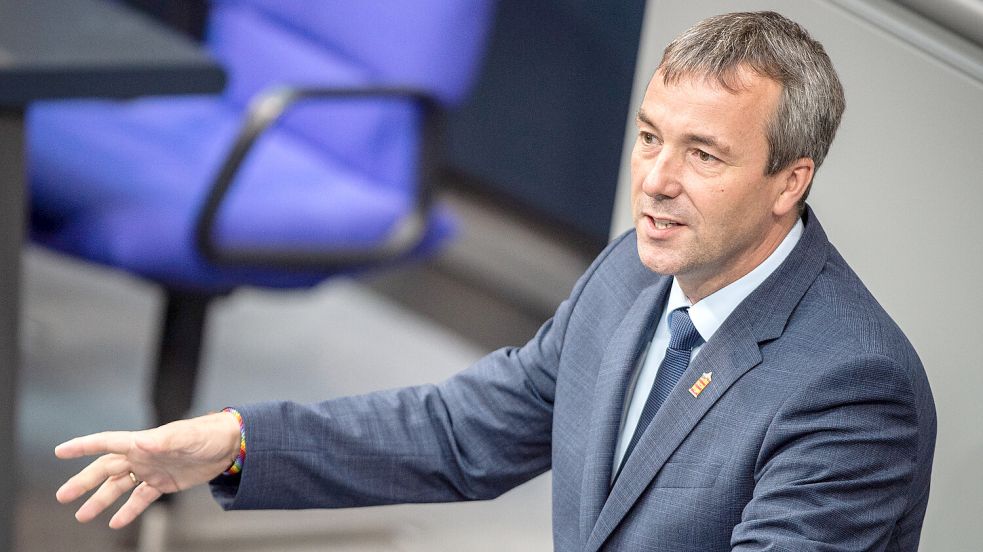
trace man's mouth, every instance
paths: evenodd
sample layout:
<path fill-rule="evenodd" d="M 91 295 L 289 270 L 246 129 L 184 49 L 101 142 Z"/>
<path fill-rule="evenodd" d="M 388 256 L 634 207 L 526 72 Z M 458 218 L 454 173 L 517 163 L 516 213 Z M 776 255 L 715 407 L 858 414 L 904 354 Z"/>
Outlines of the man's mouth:
<path fill-rule="evenodd" d="M 653 217 L 654 227 L 661 230 L 663 229 L 667 229 L 673 226 L 677 226 L 679 224 L 674 222 L 666 220 L 654 219 Z"/>

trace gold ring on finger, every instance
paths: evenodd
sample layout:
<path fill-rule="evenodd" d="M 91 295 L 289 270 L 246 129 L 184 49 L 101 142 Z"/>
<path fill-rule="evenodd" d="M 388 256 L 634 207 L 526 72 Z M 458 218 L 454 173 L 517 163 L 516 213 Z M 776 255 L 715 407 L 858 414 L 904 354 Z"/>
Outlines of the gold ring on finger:
<path fill-rule="evenodd" d="M 132 472 L 132 471 L 128 473 L 128 476 L 135 486 L 136 485 L 140 484 L 140 482 L 134 472 Z"/>

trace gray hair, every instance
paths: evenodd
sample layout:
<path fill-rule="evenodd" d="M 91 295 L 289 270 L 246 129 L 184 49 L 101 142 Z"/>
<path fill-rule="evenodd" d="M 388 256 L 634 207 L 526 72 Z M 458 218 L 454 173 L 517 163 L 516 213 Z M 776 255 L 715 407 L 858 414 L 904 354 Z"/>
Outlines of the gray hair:
<path fill-rule="evenodd" d="M 702 76 L 714 80 L 729 90 L 735 91 L 741 88 L 739 69 L 747 68 L 760 75 L 777 81 L 783 88 L 779 105 L 767 128 L 769 159 L 765 174 L 774 175 L 802 156 L 812 158 L 817 169 L 822 164 L 837 130 L 845 105 L 843 89 L 831 62 L 822 45 L 796 23 L 773 11 L 724 14 L 703 20 L 682 34 L 667 46 L 659 67 L 666 85 L 677 82 L 682 77 Z"/>

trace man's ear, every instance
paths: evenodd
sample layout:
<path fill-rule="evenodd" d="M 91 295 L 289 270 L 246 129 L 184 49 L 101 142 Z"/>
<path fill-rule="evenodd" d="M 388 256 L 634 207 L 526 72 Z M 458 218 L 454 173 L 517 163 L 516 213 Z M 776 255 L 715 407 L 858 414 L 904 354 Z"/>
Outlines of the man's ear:
<path fill-rule="evenodd" d="M 815 169 L 815 163 L 811 158 L 803 157 L 794 161 L 779 173 L 779 179 L 785 185 L 780 189 L 772 210 L 776 216 L 782 217 L 792 211 L 797 211 L 801 199 L 807 192 L 811 184 Z"/>

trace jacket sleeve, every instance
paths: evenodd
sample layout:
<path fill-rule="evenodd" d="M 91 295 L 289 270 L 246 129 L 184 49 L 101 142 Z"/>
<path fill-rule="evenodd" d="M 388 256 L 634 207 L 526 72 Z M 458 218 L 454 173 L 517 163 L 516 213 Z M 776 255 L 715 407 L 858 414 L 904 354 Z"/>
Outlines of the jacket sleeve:
<path fill-rule="evenodd" d="M 280 402 L 238 407 L 246 426 L 247 452 L 242 473 L 236 477 L 220 477 L 212 482 L 212 494 L 225 509 L 274 509 L 348 507 L 396 503 L 456 501 L 492 498 L 548 470 L 551 464 L 551 436 L 554 392 L 562 345 L 570 313 L 593 273 L 620 239 L 614 241 L 579 280 L 572 294 L 524 347 L 497 350 L 443 383 L 391 390 L 308 405 Z"/>
<path fill-rule="evenodd" d="M 928 482 L 935 437 L 935 418 L 930 396 L 911 377 L 911 373 L 891 359 L 872 355 L 825 372 L 787 398 L 767 433 L 755 468 L 753 497 L 743 511 L 742 520 L 733 531 L 731 543 L 734 551 L 780 551 L 797 552 L 820 551 L 884 551 L 890 539 L 914 543 L 910 550 L 917 549 L 918 533 L 927 500 Z M 899 537 L 898 532 L 914 531 L 913 535 Z"/>

